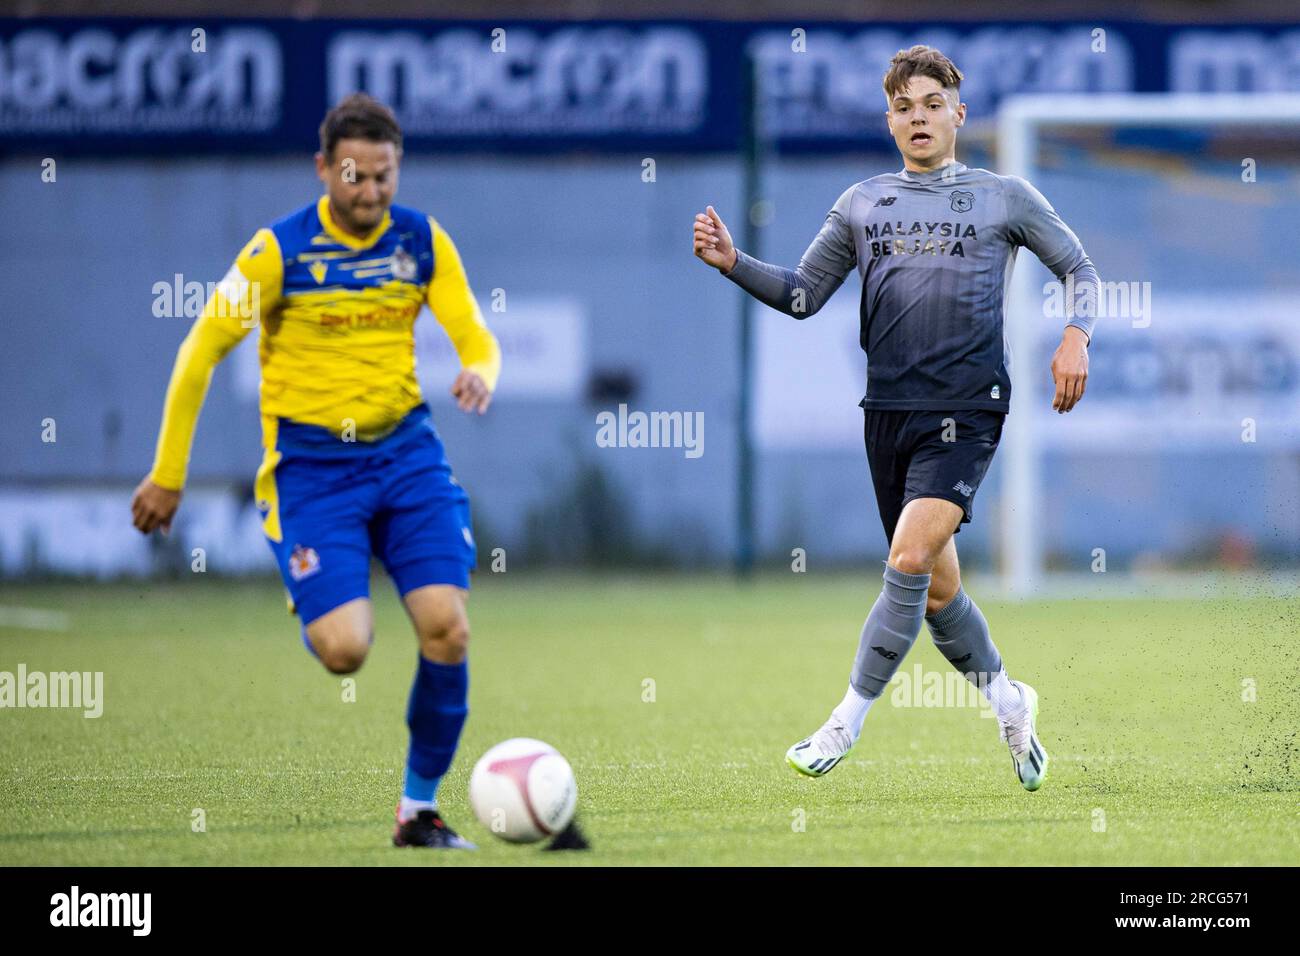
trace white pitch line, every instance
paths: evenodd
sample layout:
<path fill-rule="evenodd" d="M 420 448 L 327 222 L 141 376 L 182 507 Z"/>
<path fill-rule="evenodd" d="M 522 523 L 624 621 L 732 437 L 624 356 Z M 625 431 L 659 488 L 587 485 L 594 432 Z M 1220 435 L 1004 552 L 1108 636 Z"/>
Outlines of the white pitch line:
<path fill-rule="evenodd" d="M 0 626 L 5 626 L 23 629 L 67 632 L 71 627 L 70 615 L 66 612 L 36 608 L 0 605 Z"/>
<path fill-rule="evenodd" d="M 401 770 L 392 767 L 384 768 L 358 768 L 341 770 L 337 768 L 286 768 L 248 771 L 244 768 L 215 769 L 205 768 L 173 772 L 151 771 L 96 775 L 69 775 L 45 778 L 35 774 L 15 775 L 9 778 L 8 782 L 16 784 L 27 782 L 81 783 L 93 782 L 140 783 L 158 780 L 175 780 L 188 778 L 246 774 L 260 778 L 276 778 L 295 775 L 326 776 L 336 777 L 351 772 L 362 774 L 396 776 Z"/>

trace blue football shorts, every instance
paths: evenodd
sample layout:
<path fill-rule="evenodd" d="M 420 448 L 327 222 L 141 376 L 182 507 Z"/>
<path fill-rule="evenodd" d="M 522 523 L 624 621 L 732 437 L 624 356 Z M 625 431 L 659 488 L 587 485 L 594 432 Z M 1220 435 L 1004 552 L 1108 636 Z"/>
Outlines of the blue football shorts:
<path fill-rule="evenodd" d="M 476 558 L 467 494 L 454 478 L 426 405 L 422 403 L 406 415 L 391 434 L 376 442 L 344 442 L 322 427 L 279 419 L 275 448 L 268 451 L 258 475 L 256 494 L 264 528 L 290 596 L 291 608 L 305 625 L 346 602 L 369 595 L 370 557 L 377 556 L 401 595 L 421 586 L 444 583 L 467 589 Z"/>

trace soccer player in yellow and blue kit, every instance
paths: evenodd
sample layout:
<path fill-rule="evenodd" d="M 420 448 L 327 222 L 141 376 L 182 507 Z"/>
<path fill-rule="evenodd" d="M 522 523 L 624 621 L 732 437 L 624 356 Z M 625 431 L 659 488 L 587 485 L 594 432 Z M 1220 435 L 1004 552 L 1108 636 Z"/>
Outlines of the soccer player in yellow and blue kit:
<path fill-rule="evenodd" d="M 453 242 L 433 218 L 394 203 L 401 155 L 401 130 L 391 110 L 364 94 L 354 94 L 330 111 L 321 126 L 316 168 L 326 195 L 254 234 L 210 299 L 179 350 L 168 388 L 155 462 L 131 500 L 134 524 L 142 533 L 169 529 L 185 481 L 194 427 L 215 365 L 253 328 L 260 326 L 261 406 L 264 455 L 254 487 L 264 531 L 277 560 L 307 647 L 332 672 L 344 675 L 361 667 L 373 638 L 368 566 L 372 552 L 384 564 L 405 604 L 419 640 L 418 667 L 408 704 L 409 752 L 393 841 L 396 846 L 474 848 L 441 820 L 435 800 L 439 783 L 451 763 L 467 713 L 467 594 L 476 555 L 466 494 L 453 476 L 415 376 L 414 322 L 425 304 L 447 332 L 464 367 L 450 388 L 462 411 L 482 413 L 489 407 L 500 369 L 500 347 L 483 320 Z"/>

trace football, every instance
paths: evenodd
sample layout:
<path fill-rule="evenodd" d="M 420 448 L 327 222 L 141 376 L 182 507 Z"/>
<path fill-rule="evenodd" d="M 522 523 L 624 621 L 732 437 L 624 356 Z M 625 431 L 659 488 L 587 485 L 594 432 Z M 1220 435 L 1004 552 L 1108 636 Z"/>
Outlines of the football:
<path fill-rule="evenodd" d="M 513 738 L 491 748 L 479 759 L 472 772 L 469 788 L 470 805 L 481 823 L 502 840 L 517 843 L 533 843 L 564 830 L 573 818 L 577 799 L 576 779 L 568 762 L 555 748 L 539 740 L 528 738 Z"/>

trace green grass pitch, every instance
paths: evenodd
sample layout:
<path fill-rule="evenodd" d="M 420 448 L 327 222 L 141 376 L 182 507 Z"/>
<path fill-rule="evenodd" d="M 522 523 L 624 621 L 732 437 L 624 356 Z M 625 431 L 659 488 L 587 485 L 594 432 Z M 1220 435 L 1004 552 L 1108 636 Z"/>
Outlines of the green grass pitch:
<path fill-rule="evenodd" d="M 783 763 L 786 747 L 818 726 L 843 693 L 862 618 L 879 589 L 873 575 L 786 574 L 740 586 L 723 577 L 538 577 L 480 574 L 471 603 L 471 710 L 460 751 L 439 795 L 448 821 L 482 846 L 477 854 L 397 850 L 388 844 L 405 750 L 404 710 L 417 650 L 404 614 L 386 580 L 375 579 L 377 645 L 356 679 L 356 702 L 303 649 L 276 582 L 222 582 L 6 585 L 0 604 L 67 611 L 68 631 L 35 631 L 0 625 L 0 670 L 104 671 L 104 714 L 91 720 L 72 710 L 0 709 L 0 865 L 446 865 L 937 864 L 1198 865 L 1295 864 L 1300 857 L 1297 821 L 1298 599 L 1080 600 L 1018 604 L 981 600 L 1011 674 L 1032 683 L 1041 694 L 1040 735 L 1052 759 L 1048 780 L 1037 794 L 1020 789 L 994 722 L 970 706 L 895 706 L 889 693 L 872 709 L 856 751 L 824 779 L 801 778 Z M 552 854 L 496 841 L 467 807 L 468 771 L 485 748 L 510 736 L 538 736 L 564 751 L 578 774 L 580 817 L 595 852 Z M 949 671 L 925 630 L 901 670 Z M 204 812 L 206 832 L 192 831 L 195 808 Z"/>

